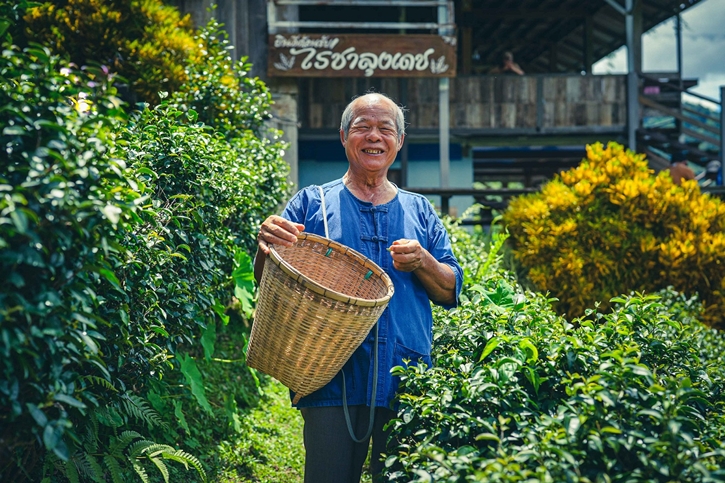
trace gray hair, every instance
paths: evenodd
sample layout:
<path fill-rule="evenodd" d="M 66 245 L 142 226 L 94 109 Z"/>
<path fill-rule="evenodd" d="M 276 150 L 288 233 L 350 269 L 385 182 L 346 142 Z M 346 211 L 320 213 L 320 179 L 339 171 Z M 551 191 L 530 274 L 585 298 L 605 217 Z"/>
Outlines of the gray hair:
<path fill-rule="evenodd" d="M 348 104 L 343 112 L 341 120 L 340 129 L 344 134 L 344 138 L 347 139 L 350 126 L 353 120 L 353 105 L 358 98 L 368 95 L 377 95 L 389 100 L 394 105 L 396 110 L 395 117 L 395 123 L 399 142 L 405 134 L 405 121 L 403 108 L 396 103 L 392 98 L 384 94 L 375 92 L 369 92 L 361 96 L 355 96 L 349 104 Z"/>

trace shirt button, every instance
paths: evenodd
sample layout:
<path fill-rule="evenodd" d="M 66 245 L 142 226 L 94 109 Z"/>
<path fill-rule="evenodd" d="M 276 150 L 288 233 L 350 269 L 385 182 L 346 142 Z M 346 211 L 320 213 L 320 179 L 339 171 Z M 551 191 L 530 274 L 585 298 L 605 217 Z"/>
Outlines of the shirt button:
<path fill-rule="evenodd" d="M 373 212 L 373 214 L 376 210 L 377 209 L 373 206 L 372 208 L 371 206 L 371 212 Z"/>
<path fill-rule="evenodd" d="M 379 240 L 377 236 L 374 236 L 370 239 L 374 242 L 377 242 Z"/>

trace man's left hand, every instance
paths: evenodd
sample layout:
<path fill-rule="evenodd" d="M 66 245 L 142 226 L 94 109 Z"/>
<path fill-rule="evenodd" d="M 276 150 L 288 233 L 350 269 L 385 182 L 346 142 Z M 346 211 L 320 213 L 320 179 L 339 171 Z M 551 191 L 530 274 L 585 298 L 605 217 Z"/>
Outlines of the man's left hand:
<path fill-rule="evenodd" d="M 398 270 L 406 272 L 412 272 L 421 267 L 424 262 L 427 252 L 420 244 L 417 240 L 400 239 L 393 242 L 389 248 L 393 261 L 393 267 Z"/>

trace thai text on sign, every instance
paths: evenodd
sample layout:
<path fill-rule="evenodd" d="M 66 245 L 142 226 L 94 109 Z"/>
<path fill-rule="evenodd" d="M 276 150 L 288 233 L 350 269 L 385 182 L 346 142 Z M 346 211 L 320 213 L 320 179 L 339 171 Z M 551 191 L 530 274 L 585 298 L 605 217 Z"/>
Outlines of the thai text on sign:
<path fill-rule="evenodd" d="M 432 35 L 369 35 L 301 34 L 278 34 L 269 36 L 268 76 L 349 77 L 455 77 L 456 56 L 456 37 Z"/>

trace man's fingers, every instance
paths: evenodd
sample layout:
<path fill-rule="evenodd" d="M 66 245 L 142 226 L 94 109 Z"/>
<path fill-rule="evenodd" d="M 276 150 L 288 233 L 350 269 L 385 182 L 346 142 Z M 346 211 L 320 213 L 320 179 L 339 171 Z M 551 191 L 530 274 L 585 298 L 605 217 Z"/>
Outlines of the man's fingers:
<path fill-rule="evenodd" d="M 263 240 L 261 238 L 258 240 L 258 244 L 261 251 L 266 255 L 268 255 L 270 253 L 270 249 L 268 244 Z"/>
<path fill-rule="evenodd" d="M 414 240 L 408 240 L 402 239 L 394 241 L 392 245 L 387 249 L 392 253 L 402 254 L 413 253 L 418 250 L 420 246 L 418 242 Z"/>
<path fill-rule="evenodd" d="M 295 223 L 278 216 L 270 216 L 262 225 L 258 237 L 258 242 L 261 250 L 266 253 L 269 253 L 269 244 L 277 244 L 286 246 L 290 246 L 295 243 L 300 232 L 305 229 L 303 224 Z"/>

